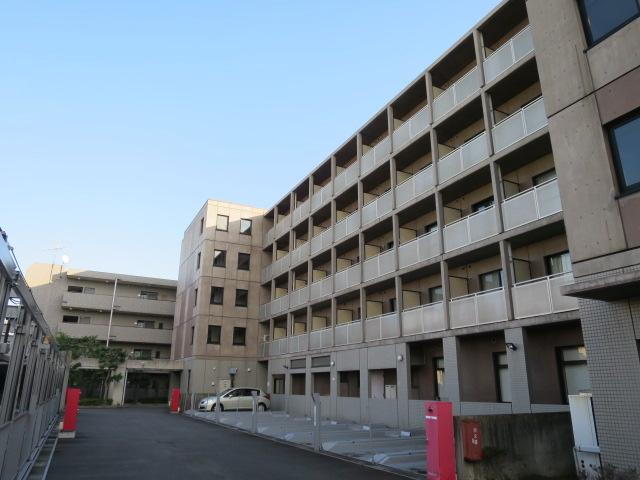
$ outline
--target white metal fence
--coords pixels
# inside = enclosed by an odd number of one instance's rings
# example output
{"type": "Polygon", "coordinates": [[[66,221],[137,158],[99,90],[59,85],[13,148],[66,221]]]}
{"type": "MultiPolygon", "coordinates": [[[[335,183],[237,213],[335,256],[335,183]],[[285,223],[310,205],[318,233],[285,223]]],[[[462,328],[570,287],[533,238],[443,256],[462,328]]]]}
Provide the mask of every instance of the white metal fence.
{"type": "Polygon", "coordinates": [[[489,208],[472,214],[445,226],[443,230],[445,253],[497,234],[498,232],[498,227],[495,209],[495,205],[489,208]]]}
{"type": "Polygon", "coordinates": [[[524,318],[534,316],[573,310],[578,309],[578,302],[576,298],[564,296],[560,292],[560,286],[573,283],[573,276],[572,272],[567,272],[530,280],[518,283],[513,286],[512,291],[514,306],[514,314],[516,318],[524,318]]]}
{"type": "Polygon", "coordinates": [[[362,342],[362,323],[360,320],[356,320],[349,323],[339,324],[335,326],[335,346],[358,343],[362,342]]]}
{"type": "Polygon", "coordinates": [[[395,271],[395,257],[394,259],[395,249],[391,249],[364,261],[363,266],[363,280],[368,281],[381,276],[395,271]]]}
{"type": "Polygon", "coordinates": [[[502,203],[503,221],[505,230],[509,230],[556,213],[562,210],[558,186],[557,179],[553,179],[534,187],[533,187],[507,199],[502,203]]]}
{"type": "Polygon", "coordinates": [[[395,338],[400,336],[400,331],[399,318],[397,312],[393,312],[365,319],[365,341],[372,341],[391,338],[395,338]]]}
{"type": "Polygon", "coordinates": [[[403,182],[396,186],[395,190],[396,194],[396,203],[398,207],[414,199],[430,190],[434,187],[433,166],[429,165],[412,176],[403,182]]]}
{"type": "Polygon", "coordinates": [[[404,310],[402,313],[402,330],[403,336],[419,334],[445,330],[444,303],[441,301],[404,310]]]}
{"type": "Polygon", "coordinates": [[[449,307],[450,319],[451,328],[458,328],[508,320],[507,319],[504,288],[498,288],[451,299],[449,307]]]}
{"type": "Polygon", "coordinates": [[[366,225],[379,219],[392,211],[393,204],[392,191],[389,190],[364,206],[362,210],[362,225],[366,225]]]}
{"type": "Polygon", "coordinates": [[[484,73],[486,83],[490,82],[518,61],[534,50],[531,27],[527,26],[517,34],[495,51],[490,54],[483,62],[484,73]]]}
{"type": "Polygon", "coordinates": [[[384,139],[372,148],[362,155],[361,162],[361,169],[363,174],[372,170],[383,162],[390,152],[390,141],[389,137],[385,137],[384,139]]]}
{"type": "Polygon", "coordinates": [[[489,156],[486,137],[486,132],[482,132],[456,149],[448,153],[437,161],[437,165],[439,178],[439,182],[443,183],[484,160],[489,156]]]}
{"type": "Polygon", "coordinates": [[[360,264],[355,264],[335,274],[335,290],[336,292],[358,285],[361,281],[361,268],[360,264]]]}
{"type": "Polygon", "coordinates": [[[429,108],[428,105],[422,108],[415,113],[405,122],[397,128],[395,130],[392,135],[394,151],[397,151],[403,146],[408,143],[422,132],[428,127],[429,119],[429,108]]]}
{"type": "Polygon", "coordinates": [[[439,231],[437,230],[422,235],[412,240],[401,245],[398,250],[399,268],[403,268],[433,258],[441,253],[439,235],[439,231]]]}
{"type": "Polygon", "coordinates": [[[340,193],[348,187],[355,183],[359,175],[360,163],[359,161],[355,161],[341,172],[337,174],[334,180],[334,191],[336,194],[340,193]]]}
{"type": "Polygon", "coordinates": [[[455,107],[478,91],[480,87],[480,75],[478,67],[476,66],[434,99],[433,104],[434,120],[439,119],[455,107]]]}
{"type": "Polygon", "coordinates": [[[323,329],[311,331],[309,338],[309,348],[310,350],[329,347],[333,346],[333,327],[328,327],[323,329]]]}
{"type": "Polygon", "coordinates": [[[334,232],[335,242],[359,230],[360,224],[360,218],[359,211],[355,211],[348,216],[342,220],[336,223],[334,227],[334,232]]]}
{"type": "Polygon", "coordinates": [[[547,120],[543,98],[540,97],[496,124],[492,129],[492,133],[494,144],[494,149],[496,153],[508,147],[523,138],[533,133],[547,125],[547,120]]]}

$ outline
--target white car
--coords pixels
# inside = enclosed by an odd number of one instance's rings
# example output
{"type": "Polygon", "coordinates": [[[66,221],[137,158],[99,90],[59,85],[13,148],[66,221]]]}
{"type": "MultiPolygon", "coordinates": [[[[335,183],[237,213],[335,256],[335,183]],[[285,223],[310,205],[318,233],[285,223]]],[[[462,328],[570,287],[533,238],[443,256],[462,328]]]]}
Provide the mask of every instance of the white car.
{"type": "Polygon", "coordinates": [[[219,402],[221,407],[220,411],[231,410],[252,410],[252,402],[253,392],[255,392],[257,397],[257,411],[267,411],[270,406],[270,395],[259,389],[239,387],[225,390],[219,394],[203,398],[199,403],[198,410],[203,411],[215,411],[219,402]]]}

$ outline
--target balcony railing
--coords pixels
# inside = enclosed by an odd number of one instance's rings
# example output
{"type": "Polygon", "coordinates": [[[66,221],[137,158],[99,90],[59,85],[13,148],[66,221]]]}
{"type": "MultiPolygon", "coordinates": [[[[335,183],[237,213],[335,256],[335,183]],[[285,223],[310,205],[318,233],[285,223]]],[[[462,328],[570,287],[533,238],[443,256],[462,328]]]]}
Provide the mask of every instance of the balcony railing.
{"type": "Polygon", "coordinates": [[[474,213],[444,227],[444,247],[446,252],[454,250],[497,234],[498,228],[495,210],[495,205],[484,210],[474,213]]]}
{"type": "Polygon", "coordinates": [[[486,83],[490,82],[521,59],[534,50],[533,40],[530,26],[527,26],[498,49],[490,54],[483,62],[485,78],[486,83]]]}
{"type": "Polygon", "coordinates": [[[402,313],[402,330],[403,336],[419,334],[445,330],[444,305],[441,301],[405,310],[402,313]]]}
{"type": "Polygon", "coordinates": [[[503,120],[502,120],[493,127],[492,132],[494,144],[494,149],[496,153],[508,147],[523,138],[533,133],[547,125],[547,120],[543,98],[540,97],[503,120]]]}
{"type": "Polygon", "coordinates": [[[328,327],[323,329],[311,331],[309,338],[309,350],[314,349],[325,348],[333,346],[333,327],[328,327]]]}
{"type": "Polygon", "coordinates": [[[270,265],[271,269],[271,277],[275,277],[288,270],[291,264],[291,258],[290,254],[286,254],[285,256],[277,260],[270,265]]]}
{"type": "Polygon", "coordinates": [[[284,354],[288,353],[288,337],[282,337],[284,338],[276,339],[269,343],[269,356],[275,356],[284,354]]]}
{"type": "Polygon", "coordinates": [[[391,145],[389,137],[385,137],[384,139],[364,154],[361,159],[361,169],[363,174],[369,172],[382,163],[389,154],[391,145]]]}
{"type": "Polygon", "coordinates": [[[308,350],[308,336],[305,332],[304,334],[300,334],[289,337],[289,353],[296,353],[308,350]]]}
{"type": "MultiPolygon", "coordinates": [[[[171,344],[172,330],[168,329],[143,328],[132,326],[112,325],[110,333],[112,341],[142,343],[171,344]]],[[[73,337],[80,337],[95,336],[102,340],[106,340],[108,329],[108,324],[82,324],[60,323],[58,327],[59,331],[73,337]]]]}
{"type": "Polygon", "coordinates": [[[429,121],[429,108],[428,105],[423,107],[415,113],[405,122],[397,128],[395,130],[392,135],[393,141],[393,147],[396,152],[403,146],[410,142],[414,138],[416,137],[428,127],[429,121]]]}
{"type": "Polygon", "coordinates": [[[271,264],[268,265],[262,268],[261,273],[261,283],[266,283],[271,280],[272,276],[271,271],[271,264]]]}
{"type": "Polygon", "coordinates": [[[356,161],[350,165],[336,176],[334,180],[334,190],[336,194],[340,193],[348,187],[355,183],[359,175],[359,168],[360,162],[356,161]]]}
{"type": "Polygon", "coordinates": [[[399,268],[403,268],[420,262],[428,260],[440,254],[441,250],[439,238],[439,231],[437,230],[422,235],[412,240],[401,245],[398,250],[399,260],[399,268]]]}
{"type": "Polygon", "coordinates": [[[313,283],[309,286],[310,290],[309,296],[310,300],[315,300],[322,297],[332,294],[332,283],[333,279],[330,275],[324,278],[313,283]]]}
{"type": "Polygon", "coordinates": [[[408,179],[396,186],[395,190],[396,194],[396,200],[397,206],[403,205],[408,202],[414,199],[430,190],[434,187],[433,170],[433,166],[429,165],[408,179]]]}
{"type": "Polygon", "coordinates": [[[363,281],[368,281],[395,271],[395,261],[394,256],[395,252],[393,248],[389,250],[364,261],[363,266],[363,281]]]}
{"type": "Polygon", "coordinates": [[[397,311],[385,314],[365,319],[365,337],[366,341],[372,341],[384,339],[395,338],[400,336],[400,326],[397,311]]]}
{"type": "Polygon", "coordinates": [[[270,311],[271,315],[276,315],[285,311],[289,308],[289,295],[284,295],[275,299],[271,303],[270,311]]]}
{"type": "Polygon", "coordinates": [[[333,228],[329,227],[311,239],[310,254],[314,255],[322,250],[331,246],[332,242],[332,229],[333,228]]]}
{"type": "Polygon", "coordinates": [[[362,210],[362,225],[365,225],[379,219],[392,211],[392,191],[389,190],[364,206],[362,210]]]}
{"type": "Polygon", "coordinates": [[[335,346],[358,343],[362,343],[362,324],[359,319],[348,323],[340,324],[336,325],[335,330],[335,346]]]}
{"type": "MultiPolygon", "coordinates": [[[[142,314],[164,316],[173,316],[175,312],[175,301],[171,300],[152,300],[139,297],[131,297],[116,295],[114,307],[115,311],[122,313],[142,314]]],[[[79,310],[93,310],[110,311],[112,302],[112,295],[92,294],[69,292],[63,292],[61,306],[64,308],[71,308],[79,310]]]]}
{"type": "Polygon", "coordinates": [[[272,244],[274,240],[275,227],[271,227],[266,233],[263,239],[263,247],[266,247],[272,244]]]}
{"type": "Polygon", "coordinates": [[[357,264],[338,272],[335,275],[335,290],[336,292],[358,285],[361,281],[360,268],[360,264],[357,264]]]}
{"type": "Polygon", "coordinates": [[[439,182],[443,183],[484,160],[489,156],[487,147],[486,132],[482,132],[456,149],[448,153],[437,161],[437,165],[439,178],[439,182]]]}
{"type": "Polygon", "coordinates": [[[317,192],[312,195],[311,202],[311,209],[313,212],[325,204],[331,199],[332,193],[332,182],[330,181],[317,192]]]}
{"type": "Polygon", "coordinates": [[[290,299],[289,300],[289,304],[290,308],[294,308],[301,305],[306,304],[309,300],[309,288],[310,287],[306,286],[299,289],[292,291],[289,295],[290,299]]]}
{"type": "Polygon", "coordinates": [[[504,288],[498,288],[451,299],[449,308],[451,328],[459,328],[508,320],[507,319],[504,288]]]}
{"type": "Polygon", "coordinates": [[[292,218],[293,220],[293,225],[296,225],[307,216],[310,212],[310,200],[308,199],[301,203],[294,209],[292,218]]]}
{"type": "Polygon", "coordinates": [[[573,276],[572,272],[567,272],[554,275],[522,282],[515,284],[512,289],[514,305],[514,313],[516,318],[523,318],[560,312],[574,310],[578,308],[578,302],[576,298],[565,296],[560,293],[560,286],[573,283],[573,276]]]}
{"type": "Polygon", "coordinates": [[[502,206],[504,229],[509,230],[556,213],[562,210],[558,186],[557,179],[553,179],[524,191],[503,201],[502,206]]]}
{"type": "Polygon", "coordinates": [[[478,91],[480,87],[480,76],[478,67],[476,66],[434,99],[433,104],[434,120],[441,118],[448,112],[478,91]]]}
{"type": "Polygon", "coordinates": [[[334,227],[335,231],[335,242],[355,232],[359,229],[360,225],[360,218],[359,211],[355,211],[348,216],[342,220],[336,223],[334,227]]]}
{"type": "Polygon", "coordinates": [[[291,252],[291,265],[294,266],[306,259],[309,255],[310,249],[310,244],[308,241],[298,247],[291,252]]]}
{"type": "Polygon", "coordinates": [[[282,235],[289,231],[291,227],[291,214],[289,214],[284,217],[276,224],[275,229],[275,237],[278,238],[282,235]]]}
{"type": "Polygon", "coordinates": [[[270,302],[265,304],[260,305],[259,310],[259,315],[261,319],[265,319],[271,316],[271,304],[270,302]]]}
{"type": "Polygon", "coordinates": [[[261,357],[268,357],[270,352],[270,342],[260,342],[258,346],[258,355],[261,357]]]}

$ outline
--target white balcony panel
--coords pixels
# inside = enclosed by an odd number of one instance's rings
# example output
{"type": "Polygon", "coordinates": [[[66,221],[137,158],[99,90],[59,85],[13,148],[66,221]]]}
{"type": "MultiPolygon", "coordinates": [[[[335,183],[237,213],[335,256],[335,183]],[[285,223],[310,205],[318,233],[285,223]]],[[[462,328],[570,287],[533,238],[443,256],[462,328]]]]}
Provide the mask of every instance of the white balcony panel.
{"type": "Polygon", "coordinates": [[[309,295],[310,300],[315,300],[324,296],[332,294],[332,283],[333,279],[330,275],[321,280],[314,282],[308,287],[310,288],[309,295]]]}
{"type": "Polygon", "coordinates": [[[502,321],[507,320],[505,297],[503,288],[499,288],[452,299],[450,302],[450,318],[451,328],[458,328],[502,321]]]}
{"type": "Polygon", "coordinates": [[[428,260],[440,254],[440,250],[439,231],[435,231],[423,235],[400,246],[398,250],[399,260],[399,267],[402,268],[424,261],[428,260]]]}
{"type": "Polygon", "coordinates": [[[270,342],[263,342],[258,344],[258,355],[261,357],[265,357],[269,356],[270,344],[270,342]]]}
{"type": "Polygon", "coordinates": [[[271,303],[270,311],[271,309],[271,315],[276,315],[287,310],[289,307],[289,295],[284,295],[280,297],[275,299],[271,303]]]}
{"type": "Polygon", "coordinates": [[[332,327],[328,327],[320,330],[311,331],[309,338],[309,350],[314,349],[325,348],[333,346],[333,331],[332,327]]]}
{"type": "Polygon", "coordinates": [[[306,351],[308,348],[308,338],[307,334],[301,334],[289,337],[289,353],[296,353],[306,351]]]}
{"type": "Polygon", "coordinates": [[[322,232],[311,239],[311,243],[310,250],[312,255],[313,255],[324,249],[329,247],[331,245],[333,237],[332,232],[332,227],[326,229],[322,232]]]}
{"type": "Polygon", "coordinates": [[[335,242],[355,232],[359,229],[360,225],[360,218],[359,211],[355,211],[341,221],[336,223],[334,227],[335,229],[335,242]]]}
{"type": "Polygon", "coordinates": [[[363,265],[363,280],[368,281],[395,271],[394,248],[387,251],[365,261],[363,265]]]}
{"type": "Polygon", "coordinates": [[[505,230],[509,230],[533,221],[540,219],[558,212],[562,210],[557,182],[556,178],[545,183],[529,189],[505,200],[502,205],[504,225],[505,230]]]}
{"type": "Polygon", "coordinates": [[[266,319],[270,316],[271,312],[271,303],[268,303],[260,305],[259,310],[260,319],[266,319]]]}
{"type": "Polygon", "coordinates": [[[273,243],[274,239],[274,232],[275,228],[271,227],[266,233],[263,240],[263,247],[265,247],[273,243]]]}
{"type": "Polygon", "coordinates": [[[402,312],[402,331],[404,336],[445,330],[444,307],[443,302],[436,302],[431,304],[419,306],[402,312]]]}
{"type": "Polygon", "coordinates": [[[317,192],[312,195],[311,202],[311,210],[314,211],[327,203],[331,199],[332,193],[332,182],[329,182],[324,186],[317,192]]]}
{"type": "Polygon", "coordinates": [[[392,136],[394,151],[398,151],[401,147],[405,145],[422,132],[427,129],[429,122],[429,106],[424,106],[394,131],[392,136]]]}
{"type": "Polygon", "coordinates": [[[365,322],[365,337],[366,341],[372,341],[384,339],[395,338],[400,336],[400,328],[398,319],[398,315],[395,311],[390,313],[366,319],[365,322]]]}
{"type": "Polygon", "coordinates": [[[373,201],[364,206],[362,212],[362,225],[365,225],[379,219],[385,215],[391,212],[393,205],[392,191],[390,189],[373,201]]]}
{"type": "Polygon", "coordinates": [[[265,283],[271,280],[272,277],[271,270],[272,272],[271,265],[266,265],[261,271],[261,283],[265,283]]]}
{"type": "Polygon", "coordinates": [[[291,259],[290,254],[288,254],[276,261],[271,264],[271,273],[272,277],[278,276],[289,269],[291,263],[291,259]]]}
{"type": "Polygon", "coordinates": [[[484,160],[489,157],[487,147],[486,132],[481,133],[453,151],[438,159],[437,164],[439,178],[439,182],[443,183],[484,160]]]}
{"type": "Polygon", "coordinates": [[[527,26],[517,34],[486,58],[483,63],[486,83],[489,83],[521,59],[534,50],[531,27],[527,26]]]}
{"type": "Polygon", "coordinates": [[[444,227],[444,239],[445,253],[494,235],[498,234],[498,229],[497,220],[495,216],[495,205],[483,211],[474,213],[444,227]]]}
{"type": "Polygon", "coordinates": [[[334,182],[334,190],[336,194],[340,193],[344,190],[350,186],[355,183],[359,175],[359,166],[361,164],[357,161],[350,165],[344,170],[335,177],[334,182]]]}
{"type": "Polygon", "coordinates": [[[400,184],[396,188],[396,201],[398,207],[414,199],[430,190],[434,187],[433,169],[431,164],[400,184]]]}
{"type": "Polygon", "coordinates": [[[291,215],[287,215],[278,222],[275,227],[275,234],[276,238],[278,238],[286,233],[290,229],[291,225],[291,215]]]}
{"type": "Polygon", "coordinates": [[[307,259],[309,255],[310,249],[310,242],[306,242],[295,249],[291,252],[291,265],[294,266],[307,259]]]}
{"type": "Polygon", "coordinates": [[[441,118],[448,112],[478,91],[480,87],[480,77],[478,67],[476,66],[434,99],[433,104],[434,120],[441,118]]]}
{"type": "Polygon", "coordinates": [[[524,318],[534,316],[573,310],[578,309],[578,302],[576,298],[565,296],[560,293],[560,286],[573,283],[573,274],[570,272],[555,275],[527,281],[519,283],[513,286],[514,311],[516,318],[524,318]]]}
{"type": "Polygon", "coordinates": [[[308,199],[300,204],[294,209],[293,214],[293,225],[296,225],[302,220],[309,215],[310,211],[310,200],[308,199]]]}
{"type": "Polygon", "coordinates": [[[495,152],[498,152],[508,147],[523,138],[533,133],[547,125],[547,119],[544,107],[544,102],[542,97],[540,97],[495,125],[492,130],[495,152]]]}
{"type": "Polygon", "coordinates": [[[383,162],[390,153],[390,141],[389,137],[386,137],[374,147],[368,151],[362,156],[361,163],[361,169],[363,174],[372,170],[383,162]]]}
{"type": "Polygon", "coordinates": [[[358,343],[362,343],[362,324],[360,320],[357,320],[352,322],[344,324],[337,325],[335,328],[335,346],[344,345],[358,343]]]}
{"type": "Polygon", "coordinates": [[[360,264],[356,264],[335,274],[335,288],[336,292],[358,285],[361,281],[360,268],[360,264]]]}
{"type": "Polygon", "coordinates": [[[304,304],[308,302],[309,298],[309,286],[304,287],[293,291],[289,294],[289,301],[290,309],[304,304]]]}
{"type": "Polygon", "coordinates": [[[276,356],[288,353],[288,337],[284,337],[270,342],[269,347],[269,356],[276,356]]]}

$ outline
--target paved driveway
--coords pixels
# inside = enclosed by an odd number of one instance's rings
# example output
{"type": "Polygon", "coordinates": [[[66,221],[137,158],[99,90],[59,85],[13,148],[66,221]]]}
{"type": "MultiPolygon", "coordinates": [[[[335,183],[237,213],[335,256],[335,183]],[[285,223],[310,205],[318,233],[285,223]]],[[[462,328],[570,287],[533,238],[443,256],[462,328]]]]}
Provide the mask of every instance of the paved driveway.
{"type": "Polygon", "coordinates": [[[230,429],[170,414],[163,408],[125,408],[121,409],[82,409],[78,421],[78,431],[76,439],[59,439],[47,480],[92,479],[163,479],[252,480],[275,479],[309,480],[346,479],[399,479],[395,475],[253,436],[230,429]]]}

